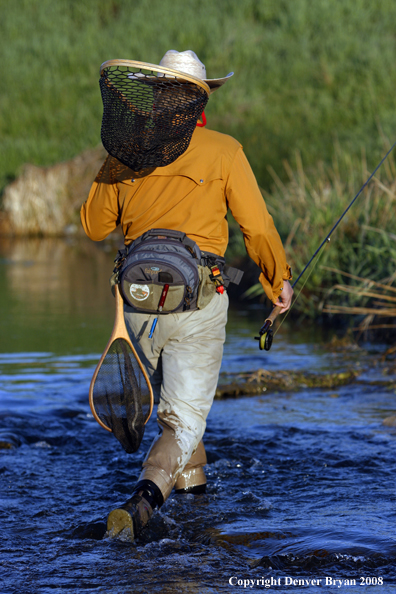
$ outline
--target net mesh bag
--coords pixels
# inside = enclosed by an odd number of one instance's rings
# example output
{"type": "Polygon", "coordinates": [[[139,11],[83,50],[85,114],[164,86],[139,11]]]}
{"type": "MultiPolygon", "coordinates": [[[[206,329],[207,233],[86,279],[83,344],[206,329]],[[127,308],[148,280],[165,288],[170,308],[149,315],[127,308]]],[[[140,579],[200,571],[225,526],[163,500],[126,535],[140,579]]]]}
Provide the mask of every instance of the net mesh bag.
{"type": "Polygon", "coordinates": [[[104,110],[102,120],[101,135],[102,143],[107,152],[132,170],[138,172],[144,169],[165,166],[175,161],[188,147],[197,122],[207,103],[209,95],[203,86],[186,81],[175,75],[166,74],[152,70],[125,65],[114,65],[112,60],[110,65],[102,65],[100,81],[100,86],[104,110]]]}
{"type": "Polygon", "coordinates": [[[151,409],[150,391],[146,380],[128,342],[121,337],[112,342],[104,358],[96,378],[93,390],[93,405],[96,413],[102,422],[112,431],[127,453],[132,453],[137,451],[143,437],[145,424],[151,409]]]}

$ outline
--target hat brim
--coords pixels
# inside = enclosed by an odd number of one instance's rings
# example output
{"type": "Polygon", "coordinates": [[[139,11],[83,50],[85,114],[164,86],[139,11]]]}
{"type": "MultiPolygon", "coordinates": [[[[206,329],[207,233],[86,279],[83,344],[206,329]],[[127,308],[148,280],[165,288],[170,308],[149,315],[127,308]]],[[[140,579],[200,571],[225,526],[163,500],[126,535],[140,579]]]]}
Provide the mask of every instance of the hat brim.
{"type": "Polygon", "coordinates": [[[234,73],[232,72],[225,76],[225,77],[213,79],[201,79],[184,72],[148,63],[126,60],[110,60],[102,63],[100,70],[101,76],[106,68],[114,66],[115,67],[120,66],[128,68],[147,70],[152,71],[153,75],[136,72],[131,71],[127,76],[132,79],[144,79],[155,78],[155,76],[174,77],[187,82],[193,83],[204,88],[208,94],[212,93],[223,85],[234,73]]]}
{"type": "Polygon", "coordinates": [[[232,77],[234,73],[232,72],[230,73],[224,77],[215,79],[202,79],[210,88],[211,89],[211,93],[218,89],[219,88],[224,84],[232,77]]]}

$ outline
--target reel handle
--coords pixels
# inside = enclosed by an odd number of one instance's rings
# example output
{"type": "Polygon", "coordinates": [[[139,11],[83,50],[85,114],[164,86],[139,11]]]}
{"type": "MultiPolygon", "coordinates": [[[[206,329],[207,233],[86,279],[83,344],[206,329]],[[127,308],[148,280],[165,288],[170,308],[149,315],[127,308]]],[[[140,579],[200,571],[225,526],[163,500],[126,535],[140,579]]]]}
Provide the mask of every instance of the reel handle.
{"type": "Polygon", "coordinates": [[[274,306],[269,316],[266,318],[264,326],[267,322],[269,322],[269,326],[270,328],[273,324],[273,323],[279,314],[281,310],[281,307],[279,306],[274,306]]]}

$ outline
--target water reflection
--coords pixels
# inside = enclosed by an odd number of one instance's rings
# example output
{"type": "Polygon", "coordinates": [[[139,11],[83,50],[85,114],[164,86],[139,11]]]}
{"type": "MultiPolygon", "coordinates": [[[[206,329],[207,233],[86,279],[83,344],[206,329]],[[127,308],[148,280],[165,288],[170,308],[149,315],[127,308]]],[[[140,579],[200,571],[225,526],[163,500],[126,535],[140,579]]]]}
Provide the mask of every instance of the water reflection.
{"type": "MultiPolygon", "coordinates": [[[[2,313],[0,325],[0,352],[50,352],[58,354],[79,353],[101,353],[106,343],[112,327],[114,312],[114,302],[110,291],[109,280],[113,267],[113,261],[121,242],[116,238],[107,242],[93,242],[85,238],[71,238],[67,240],[59,238],[0,238],[0,305],[2,313]]],[[[287,335],[286,324],[277,337],[270,357],[264,352],[260,353],[254,339],[268,311],[262,306],[252,306],[247,310],[247,304],[232,304],[229,316],[229,338],[226,345],[226,358],[231,368],[246,357],[248,368],[264,366],[268,363],[276,367],[280,363],[283,337],[287,335]]],[[[294,368],[292,357],[310,356],[313,351],[309,344],[317,340],[311,329],[308,335],[297,331],[286,338],[291,347],[288,352],[288,368],[294,368]]],[[[311,361],[313,366],[317,359],[311,361]]]]}
{"type": "Polygon", "coordinates": [[[115,247],[104,244],[95,244],[84,239],[67,241],[57,238],[41,239],[2,239],[0,243],[0,306],[2,312],[0,334],[0,352],[42,351],[60,354],[76,352],[100,352],[108,338],[113,318],[113,300],[109,287],[109,278],[112,271],[115,247]]]}

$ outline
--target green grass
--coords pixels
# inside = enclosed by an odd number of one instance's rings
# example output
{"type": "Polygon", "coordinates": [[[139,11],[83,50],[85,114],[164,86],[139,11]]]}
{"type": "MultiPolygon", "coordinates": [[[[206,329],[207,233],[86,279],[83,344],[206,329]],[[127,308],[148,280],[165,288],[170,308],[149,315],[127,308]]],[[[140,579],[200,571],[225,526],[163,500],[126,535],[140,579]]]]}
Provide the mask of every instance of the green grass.
{"type": "MultiPolygon", "coordinates": [[[[395,286],[396,243],[395,222],[396,200],[396,155],[392,153],[358,198],[331,236],[296,287],[296,294],[303,289],[295,305],[296,310],[314,317],[330,304],[340,306],[354,307],[367,305],[368,301],[363,294],[352,287],[359,287],[363,278],[395,286]],[[335,284],[349,285],[350,290],[332,291],[335,284]]],[[[264,194],[268,209],[277,222],[277,227],[284,242],[288,260],[296,278],[325,239],[369,175],[364,154],[360,160],[343,154],[336,146],[332,165],[319,164],[316,168],[306,170],[298,153],[292,168],[287,161],[284,166],[289,181],[283,182],[273,170],[274,185],[271,191],[264,194]]],[[[262,293],[261,285],[257,285],[250,291],[253,295],[262,293]]],[[[239,242],[239,235],[235,234],[234,241],[239,242]]]]}
{"type": "Polygon", "coordinates": [[[282,159],[291,159],[296,150],[300,151],[306,168],[321,159],[330,162],[335,137],[345,153],[358,154],[365,146],[370,167],[378,157],[381,149],[379,125],[390,138],[396,134],[396,114],[394,102],[394,75],[396,5],[393,0],[292,0],[208,0],[194,1],[136,0],[1,0],[0,41],[2,64],[2,91],[0,97],[0,189],[13,178],[25,161],[45,166],[73,157],[84,149],[100,144],[101,103],[98,82],[100,64],[107,59],[124,58],[157,63],[167,49],[194,49],[206,65],[209,77],[223,76],[232,69],[236,76],[211,98],[207,110],[209,126],[236,136],[243,144],[261,185],[269,188],[268,164],[280,174],[282,159]]]}
{"type": "MultiPolygon", "coordinates": [[[[265,0],[170,1],[162,0],[0,0],[0,47],[2,62],[2,91],[0,95],[0,189],[15,177],[24,162],[47,166],[79,154],[82,150],[99,144],[102,107],[98,82],[100,64],[108,59],[121,58],[158,63],[167,49],[193,49],[206,65],[209,78],[235,71],[235,76],[210,99],[206,112],[209,126],[239,138],[252,165],[285,244],[296,277],[385,151],[384,138],[396,139],[394,75],[396,4],[393,0],[265,0]]],[[[392,159],[379,171],[378,181],[372,182],[332,237],[308,280],[297,308],[315,316],[327,301],[332,285],[348,282],[342,275],[328,271],[327,267],[379,282],[392,282],[396,257],[394,221],[396,165],[392,159]]],[[[343,291],[330,293],[333,303],[356,307],[357,295],[343,291]]],[[[243,241],[237,235],[228,253],[244,253],[243,241]]]]}

